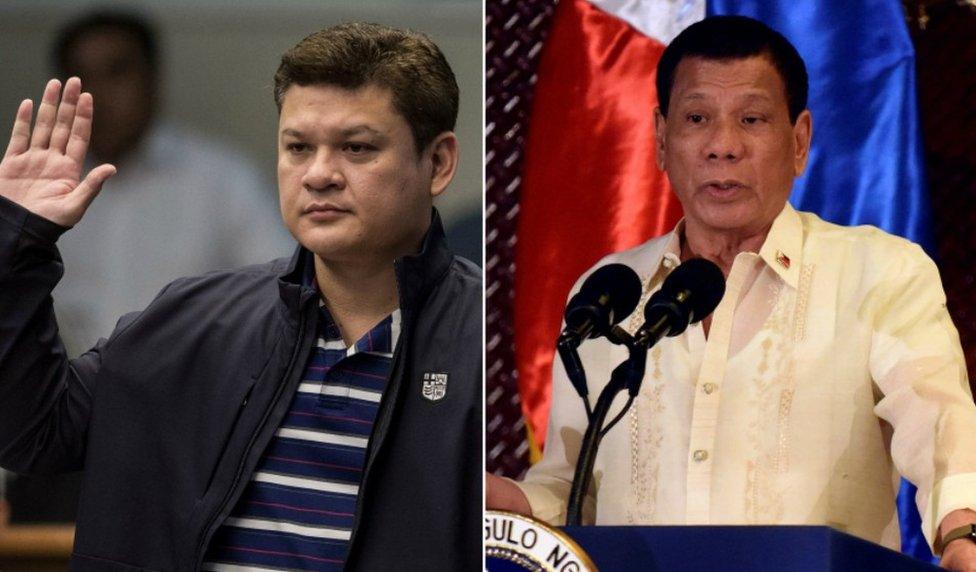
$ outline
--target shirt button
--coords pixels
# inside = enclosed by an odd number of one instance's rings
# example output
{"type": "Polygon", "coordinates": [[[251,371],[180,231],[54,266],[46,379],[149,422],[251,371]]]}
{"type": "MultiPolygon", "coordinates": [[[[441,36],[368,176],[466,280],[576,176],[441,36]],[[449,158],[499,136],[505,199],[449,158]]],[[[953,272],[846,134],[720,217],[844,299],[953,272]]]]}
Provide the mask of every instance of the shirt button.
{"type": "Polygon", "coordinates": [[[693,452],[693,458],[695,462],[702,462],[708,459],[708,451],[700,449],[693,452]]]}
{"type": "Polygon", "coordinates": [[[669,269],[674,267],[674,262],[671,258],[665,257],[663,260],[663,265],[667,268],[669,269]]]}
{"type": "Polygon", "coordinates": [[[713,383],[709,382],[704,384],[702,388],[705,394],[712,394],[717,388],[717,386],[713,383]]]}

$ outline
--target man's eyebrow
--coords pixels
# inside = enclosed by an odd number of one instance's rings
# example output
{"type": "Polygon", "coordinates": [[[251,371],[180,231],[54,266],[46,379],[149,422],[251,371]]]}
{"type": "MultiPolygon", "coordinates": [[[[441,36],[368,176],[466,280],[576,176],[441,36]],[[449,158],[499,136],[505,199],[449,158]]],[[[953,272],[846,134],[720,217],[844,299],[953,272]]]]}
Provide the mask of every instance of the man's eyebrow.
{"type": "Polygon", "coordinates": [[[366,124],[362,124],[340,130],[340,133],[345,136],[359,135],[365,132],[377,136],[382,136],[382,133],[378,130],[366,124]]]}
{"type": "MultiPolygon", "coordinates": [[[[383,133],[377,129],[365,124],[361,124],[339,130],[338,132],[340,136],[347,137],[366,133],[378,136],[383,136],[383,133]]],[[[291,136],[301,138],[305,136],[303,131],[293,128],[286,128],[281,131],[281,135],[291,136]]]]}
{"type": "Polygon", "coordinates": [[[751,102],[754,101],[770,102],[774,100],[768,95],[762,92],[751,92],[745,95],[741,98],[751,102]]]}
{"type": "MultiPolygon", "coordinates": [[[[772,102],[773,100],[770,96],[760,91],[746,93],[737,99],[747,103],[753,103],[757,102],[768,103],[772,102]]],[[[689,102],[693,103],[708,100],[709,98],[707,94],[700,92],[692,92],[682,96],[676,101],[685,102],[689,102]]]]}

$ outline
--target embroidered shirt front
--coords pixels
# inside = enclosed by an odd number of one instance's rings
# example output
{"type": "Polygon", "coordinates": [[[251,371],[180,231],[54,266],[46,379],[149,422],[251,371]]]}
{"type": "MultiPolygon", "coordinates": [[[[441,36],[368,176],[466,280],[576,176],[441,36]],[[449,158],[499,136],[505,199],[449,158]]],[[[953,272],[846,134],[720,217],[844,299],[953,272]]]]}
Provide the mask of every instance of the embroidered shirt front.
{"type": "MultiPolygon", "coordinates": [[[[918,499],[924,531],[931,542],[938,522],[952,509],[976,507],[976,451],[969,444],[976,420],[957,334],[948,316],[936,267],[917,246],[871,227],[842,228],[786,206],[775,221],[759,253],[739,253],[731,268],[725,296],[714,313],[707,341],[699,324],[675,338],[666,338],[650,351],[641,391],[625,421],[607,433],[596,461],[594,483],[584,518],[603,524],[822,524],[898,549],[899,540],[895,504],[899,471],[919,487],[918,499]]],[[[553,401],[544,459],[531,469],[521,485],[537,517],[563,525],[566,500],[586,422],[584,409],[558,361],[554,366],[553,401]]],[[[678,231],[599,262],[627,264],[642,274],[645,300],[678,263],[678,231]]],[[[614,367],[626,359],[626,349],[594,339],[579,347],[594,400],[614,367]]],[[[642,304],[624,324],[632,332],[640,326],[642,304]]],[[[620,395],[609,413],[614,417],[627,399],[620,395]]]]}

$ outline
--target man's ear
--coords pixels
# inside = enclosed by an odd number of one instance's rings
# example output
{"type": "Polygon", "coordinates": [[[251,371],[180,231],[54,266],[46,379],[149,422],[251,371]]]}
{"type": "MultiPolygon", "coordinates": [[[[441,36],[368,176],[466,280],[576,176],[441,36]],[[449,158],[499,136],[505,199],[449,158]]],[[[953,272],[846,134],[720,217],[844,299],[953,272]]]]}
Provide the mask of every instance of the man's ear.
{"type": "Polygon", "coordinates": [[[804,110],[798,117],[793,129],[794,141],[794,176],[798,177],[803,174],[809,157],[809,152],[812,139],[812,117],[809,110],[804,110]]]}
{"type": "Polygon", "coordinates": [[[655,149],[655,160],[658,167],[662,171],[666,170],[665,154],[666,136],[666,119],[661,112],[660,107],[655,107],[654,111],[655,149]]]}
{"type": "Polygon", "coordinates": [[[432,197],[436,197],[443,192],[454,177],[457,169],[459,154],[458,139],[452,131],[445,131],[437,136],[429,145],[430,159],[432,168],[431,187],[430,191],[432,197]]]}

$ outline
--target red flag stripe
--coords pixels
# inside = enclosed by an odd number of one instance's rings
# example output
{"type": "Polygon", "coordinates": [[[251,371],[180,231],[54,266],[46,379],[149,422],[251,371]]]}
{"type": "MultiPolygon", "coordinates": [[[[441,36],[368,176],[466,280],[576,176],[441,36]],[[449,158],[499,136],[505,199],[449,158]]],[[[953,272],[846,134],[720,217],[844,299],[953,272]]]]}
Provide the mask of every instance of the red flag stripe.
{"type": "Polygon", "coordinates": [[[550,396],[551,367],[564,301],[576,277],[608,252],[628,248],[669,230],[680,216],[680,206],[670,192],[666,177],[655,165],[653,109],[658,104],[654,84],[656,66],[665,45],[638,32],[623,21],[582,0],[560,1],[540,65],[527,145],[519,217],[514,318],[516,355],[524,413],[539,443],[544,442],[550,396]]]}

